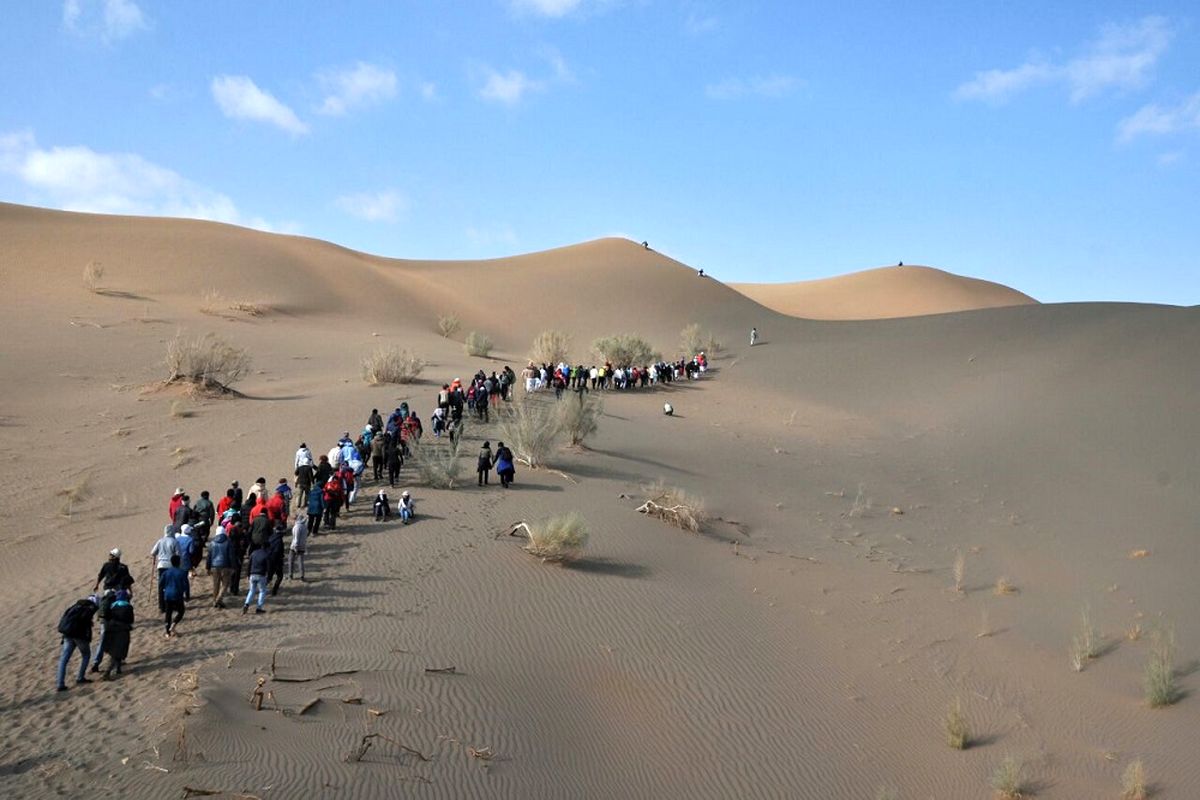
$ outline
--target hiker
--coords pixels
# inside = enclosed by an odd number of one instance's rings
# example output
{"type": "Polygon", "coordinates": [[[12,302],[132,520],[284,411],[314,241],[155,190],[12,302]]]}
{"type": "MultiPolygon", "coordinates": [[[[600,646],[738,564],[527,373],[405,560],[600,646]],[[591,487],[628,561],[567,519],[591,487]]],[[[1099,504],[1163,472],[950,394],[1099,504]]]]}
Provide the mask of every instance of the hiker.
{"type": "MultiPolygon", "coordinates": [[[[201,549],[198,542],[193,535],[193,527],[189,524],[185,524],[182,528],[181,533],[175,538],[180,558],[180,568],[190,575],[193,568],[193,560],[195,556],[197,564],[201,549]]],[[[190,600],[190,592],[182,599],[190,600]]]]}
{"type": "Polygon", "coordinates": [[[440,438],[446,424],[446,409],[440,406],[431,413],[431,428],[435,438],[440,438]]]}
{"type": "Polygon", "coordinates": [[[490,446],[490,442],[485,441],[481,448],[477,458],[478,486],[488,485],[490,472],[494,464],[493,456],[490,446]]]}
{"type": "Polygon", "coordinates": [[[338,474],[333,473],[323,487],[324,523],[329,530],[335,530],[337,517],[344,498],[344,485],[338,474]]]}
{"type": "Polygon", "coordinates": [[[287,531],[286,524],[278,523],[274,528],[268,543],[269,556],[267,578],[268,585],[274,577],[274,584],[271,590],[271,596],[277,595],[284,575],[284,568],[285,546],[284,541],[287,531]]]}
{"type": "Polygon", "coordinates": [[[391,514],[390,501],[385,490],[381,487],[373,504],[374,518],[376,522],[390,519],[391,514]]]}
{"type": "Polygon", "coordinates": [[[114,672],[119,675],[129,650],[131,632],[135,619],[130,593],[125,590],[118,590],[107,612],[101,635],[100,646],[93,671],[99,667],[101,654],[109,655],[109,663],[102,676],[102,680],[110,680],[114,672]]]}
{"type": "Polygon", "coordinates": [[[230,543],[231,561],[229,565],[232,569],[229,581],[228,593],[233,595],[240,594],[240,580],[242,572],[242,565],[247,547],[246,534],[241,518],[240,512],[230,509],[223,526],[230,543]]]}
{"type": "Polygon", "coordinates": [[[150,552],[151,558],[157,571],[158,587],[158,601],[160,613],[166,610],[163,594],[163,585],[162,581],[164,573],[172,566],[171,561],[172,557],[177,557],[179,553],[178,546],[175,540],[171,525],[166,525],[164,529],[162,538],[157,541],[150,552]]]}
{"type": "Polygon", "coordinates": [[[100,622],[99,644],[94,654],[90,671],[97,674],[105,652],[104,641],[108,612],[116,597],[116,589],[106,589],[100,599],[95,616],[100,622]]]}
{"type": "Polygon", "coordinates": [[[397,509],[403,524],[408,524],[413,518],[415,514],[415,507],[409,491],[405,490],[402,494],[397,509]]]}
{"type": "Polygon", "coordinates": [[[272,523],[282,523],[286,524],[290,507],[291,490],[287,483],[286,478],[281,478],[266,505],[266,513],[272,523]]]}
{"type": "Polygon", "coordinates": [[[193,534],[203,545],[212,533],[212,528],[216,514],[214,505],[211,500],[209,490],[203,490],[199,499],[192,508],[192,516],[193,534]]]}
{"type": "Polygon", "coordinates": [[[130,590],[135,581],[126,565],[121,562],[121,549],[113,548],[109,553],[108,559],[100,568],[93,591],[94,593],[100,590],[102,583],[104,589],[130,590]]]}
{"type": "Polygon", "coordinates": [[[307,506],[307,529],[314,536],[318,535],[325,507],[323,496],[323,488],[319,486],[315,486],[308,491],[307,506]]]}
{"type": "Polygon", "coordinates": [[[318,463],[313,475],[313,486],[318,487],[323,487],[333,473],[334,469],[327,455],[321,455],[318,463]]]}
{"type": "Polygon", "coordinates": [[[503,488],[508,488],[513,481],[515,474],[515,460],[512,452],[503,442],[499,442],[496,452],[494,463],[503,488]]]}
{"type": "Polygon", "coordinates": [[[756,345],[758,337],[757,327],[752,327],[750,334],[750,345],[752,346],[756,345]]]}
{"type": "Polygon", "coordinates": [[[399,472],[403,463],[403,458],[400,449],[394,437],[388,433],[383,436],[385,442],[384,449],[384,458],[387,466],[389,487],[395,488],[399,472]]]}
{"type": "Polygon", "coordinates": [[[249,537],[251,548],[256,548],[264,545],[268,541],[273,524],[269,516],[265,513],[260,512],[252,519],[249,529],[249,537]]]}
{"type": "Polygon", "coordinates": [[[219,528],[217,534],[209,544],[206,560],[206,573],[212,577],[213,597],[213,608],[225,608],[223,599],[229,586],[233,571],[234,547],[224,528],[219,528]]]}
{"type": "Polygon", "coordinates": [[[339,473],[343,485],[345,496],[345,507],[348,513],[350,506],[357,497],[358,488],[356,482],[355,473],[349,464],[343,463],[339,473]]]}
{"type": "Polygon", "coordinates": [[[381,481],[383,471],[386,461],[385,452],[388,439],[387,435],[378,432],[372,439],[370,447],[370,459],[373,470],[373,477],[376,482],[381,481]]]}
{"type": "Polygon", "coordinates": [[[673,416],[673,406],[668,402],[664,404],[664,414],[668,416],[673,416]]]}
{"type": "Polygon", "coordinates": [[[305,442],[302,442],[296,452],[294,459],[294,468],[297,469],[303,466],[312,466],[313,462],[313,455],[305,442]]]}
{"type": "Polygon", "coordinates": [[[190,505],[190,497],[185,494],[180,497],[180,502],[175,508],[172,526],[172,531],[177,534],[181,531],[184,524],[188,524],[191,518],[192,512],[190,505]]]}
{"type": "Polygon", "coordinates": [[[367,424],[376,435],[382,432],[384,428],[384,422],[377,408],[372,410],[368,419],[367,424]]]}
{"type": "Polygon", "coordinates": [[[295,562],[299,562],[301,583],[305,581],[304,557],[306,552],[306,546],[308,531],[308,524],[306,518],[298,515],[292,529],[292,537],[289,550],[288,571],[289,580],[295,579],[295,562]]]}
{"type": "Polygon", "coordinates": [[[244,493],[237,480],[231,482],[231,488],[234,493],[233,497],[234,507],[240,508],[243,504],[244,493]]]}
{"type": "Polygon", "coordinates": [[[77,649],[80,653],[82,659],[76,678],[76,684],[89,683],[86,672],[90,658],[90,643],[92,635],[93,617],[99,605],[94,595],[77,601],[65,611],[59,621],[57,630],[62,635],[61,652],[57,673],[57,691],[66,691],[65,674],[70,657],[77,649]]]}
{"type": "Polygon", "coordinates": [[[178,554],[171,556],[171,565],[159,579],[164,601],[165,632],[164,637],[169,638],[175,633],[175,629],[184,616],[185,610],[184,599],[190,595],[190,585],[187,572],[180,567],[181,560],[178,554]],[[172,623],[172,614],[175,615],[172,623]]]}
{"type": "Polygon", "coordinates": [[[174,522],[178,508],[183,503],[184,489],[181,487],[176,489],[171,498],[169,503],[168,514],[168,519],[173,522],[174,522]]]}
{"type": "Polygon", "coordinates": [[[296,467],[295,471],[296,485],[297,509],[303,510],[307,502],[309,491],[314,486],[314,466],[310,463],[296,467]]]}
{"type": "Polygon", "coordinates": [[[264,608],[267,590],[267,575],[269,568],[270,553],[269,548],[265,545],[252,551],[250,555],[249,578],[249,590],[246,596],[243,607],[243,614],[247,613],[255,594],[257,593],[257,601],[256,614],[265,613],[264,608]]]}

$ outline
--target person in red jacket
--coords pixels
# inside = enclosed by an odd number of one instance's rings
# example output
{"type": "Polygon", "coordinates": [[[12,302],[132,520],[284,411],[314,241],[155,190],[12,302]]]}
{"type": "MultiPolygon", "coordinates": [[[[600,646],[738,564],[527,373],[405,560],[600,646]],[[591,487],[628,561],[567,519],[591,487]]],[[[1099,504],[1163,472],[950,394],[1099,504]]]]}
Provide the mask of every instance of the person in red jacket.
{"type": "Polygon", "coordinates": [[[177,488],[171,498],[169,505],[169,520],[174,522],[176,512],[179,507],[183,504],[184,490],[183,488],[177,488]]]}
{"type": "Polygon", "coordinates": [[[353,500],[357,497],[356,480],[353,469],[347,463],[343,463],[338,474],[342,481],[344,493],[344,505],[348,511],[353,500]]]}
{"type": "Polygon", "coordinates": [[[339,473],[334,473],[324,485],[323,492],[325,523],[326,528],[332,530],[336,529],[336,519],[344,498],[344,492],[343,483],[339,473]]]}
{"type": "Polygon", "coordinates": [[[266,512],[272,523],[282,523],[286,525],[289,507],[289,503],[286,499],[284,492],[278,487],[272,494],[266,505],[266,512]]]}
{"type": "Polygon", "coordinates": [[[247,522],[252,522],[261,514],[265,513],[267,498],[265,497],[258,497],[255,504],[252,508],[249,513],[247,522]]]}
{"type": "Polygon", "coordinates": [[[223,520],[225,512],[234,507],[235,503],[235,490],[231,488],[226,491],[225,495],[218,503],[216,513],[216,520],[223,520]]]}

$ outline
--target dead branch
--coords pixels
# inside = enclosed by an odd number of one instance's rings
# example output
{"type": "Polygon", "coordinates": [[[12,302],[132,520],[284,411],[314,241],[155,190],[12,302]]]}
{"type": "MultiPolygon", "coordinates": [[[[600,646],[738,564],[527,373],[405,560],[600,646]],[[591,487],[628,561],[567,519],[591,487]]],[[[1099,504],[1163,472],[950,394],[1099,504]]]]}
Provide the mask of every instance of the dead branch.
{"type": "Polygon", "coordinates": [[[343,759],[348,763],[360,762],[365,756],[376,739],[391,743],[402,750],[415,756],[424,762],[430,762],[431,758],[426,756],[418,750],[410,747],[396,740],[379,733],[370,733],[364,735],[358,745],[343,759]]]}
{"type": "Polygon", "coordinates": [[[251,694],[250,701],[255,707],[255,711],[261,711],[264,698],[264,685],[267,679],[263,676],[259,676],[256,685],[251,694]]]}
{"type": "Polygon", "coordinates": [[[323,679],[328,677],[355,674],[361,671],[357,669],[351,669],[349,670],[340,670],[323,673],[319,675],[308,677],[298,677],[272,676],[272,679],[277,682],[286,682],[295,683],[310,682],[323,679]]]}
{"type": "Polygon", "coordinates": [[[423,671],[427,674],[458,674],[455,666],[451,665],[446,667],[436,668],[426,667],[423,671]]]}
{"type": "Polygon", "coordinates": [[[518,536],[517,530],[524,529],[524,538],[531,538],[531,530],[529,525],[525,521],[521,521],[512,524],[508,533],[509,536],[518,536]]]}

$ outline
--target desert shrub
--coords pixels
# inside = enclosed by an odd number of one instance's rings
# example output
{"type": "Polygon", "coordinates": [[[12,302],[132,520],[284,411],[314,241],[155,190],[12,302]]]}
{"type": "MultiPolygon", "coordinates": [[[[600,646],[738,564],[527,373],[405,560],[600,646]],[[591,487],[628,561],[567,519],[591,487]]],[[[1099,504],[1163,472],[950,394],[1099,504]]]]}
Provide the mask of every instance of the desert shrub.
{"type": "Polygon", "coordinates": [[[182,419],[192,417],[195,413],[183,399],[177,399],[172,402],[170,409],[170,418],[182,419]]]}
{"type": "Polygon", "coordinates": [[[462,462],[459,457],[466,423],[460,425],[453,440],[425,440],[421,442],[409,441],[411,454],[408,463],[413,467],[422,483],[433,488],[453,489],[462,472],[462,462]]]}
{"type": "Polygon", "coordinates": [[[1078,632],[1073,636],[1070,649],[1070,659],[1072,668],[1077,672],[1083,671],[1089,661],[1098,655],[1097,635],[1091,620],[1089,607],[1085,605],[1081,612],[1078,632]]]}
{"type": "Polygon", "coordinates": [[[681,330],[679,347],[681,355],[687,358],[693,357],[702,351],[711,356],[721,352],[723,345],[711,331],[703,332],[699,323],[691,323],[681,330]]]}
{"type": "Polygon", "coordinates": [[[445,338],[449,338],[461,328],[461,322],[459,318],[456,314],[445,314],[439,316],[437,322],[437,330],[439,334],[445,338]]]}
{"type": "Polygon", "coordinates": [[[58,511],[60,516],[70,518],[78,505],[90,499],[92,495],[91,480],[89,475],[83,475],[73,484],[57,491],[56,496],[61,500],[58,511]]]}
{"type": "Polygon", "coordinates": [[[381,346],[362,359],[362,371],[364,380],[371,385],[378,385],[388,383],[403,384],[415,382],[425,367],[424,360],[406,349],[393,346],[381,346]]]}
{"type": "Polygon", "coordinates": [[[470,356],[485,357],[489,356],[493,347],[493,343],[491,339],[484,334],[474,331],[470,331],[465,338],[464,347],[466,354],[470,356]]]}
{"type": "Polygon", "coordinates": [[[1132,762],[1127,766],[1122,775],[1122,800],[1145,800],[1149,796],[1146,782],[1143,762],[1139,759],[1132,762]]]}
{"type": "Polygon", "coordinates": [[[597,431],[599,418],[603,412],[603,402],[599,396],[582,392],[571,393],[556,405],[557,423],[573,445],[582,445],[585,439],[597,431]]]}
{"type": "Polygon", "coordinates": [[[220,315],[225,306],[225,301],[221,294],[215,289],[206,289],[201,295],[200,311],[205,314],[212,315],[220,315]]]}
{"type": "Polygon", "coordinates": [[[1011,756],[1006,756],[1002,762],[996,767],[990,778],[990,784],[995,791],[996,797],[1005,800],[1017,800],[1022,797],[1025,781],[1023,764],[1011,756]]]}
{"type": "Polygon", "coordinates": [[[965,591],[965,576],[966,556],[961,550],[957,550],[953,566],[954,586],[954,591],[961,594],[965,591]]]}
{"type": "Polygon", "coordinates": [[[1152,708],[1164,707],[1173,704],[1178,696],[1175,678],[1174,661],[1176,645],[1174,631],[1170,627],[1155,629],[1151,635],[1150,656],[1144,671],[1144,690],[1147,703],[1152,708]]]}
{"type": "Polygon", "coordinates": [[[250,366],[250,356],[245,349],[235,347],[214,334],[210,333],[198,338],[187,338],[180,332],[168,342],[165,362],[168,372],[167,383],[186,382],[198,389],[228,391],[234,382],[244,377],[250,366]]]}
{"type": "Polygon", "coordinates": [[[623,334],[598,338],[592,343],[592,348],[596,355],[616,365],[643,365],[658,361],[660,356],[645,339],[633,334],[623,334]]]}
{"type": "Polygon", "coordinates": [[[104,271],[102,264],[98,261],[93,260],[88,262],[84,267],[82,277],[83,283],[86,289],[94,293],[100,292],[104,271]]]}
{"type": "Polygon", "coordinates": [[[584,518],[577,512],[573,511],[529,526],[529,541],[525,549],[534,555],[548,561],[567,561],[578,557],[588,540],[588,532],[584,518]]]}
{"type": "Polygon", "coordinates": [[[695,533],[700,531],[708,517],[705,511],[703,499],[689,494],[681,489],[667,485],[661,481],[643,487],[646,499],[638,511],[649,514],[683,530],[695,533]]]}
{"type": "Polygon", "coordinates": [[[969,729],[962,710],[961,698],[956,698],[954,703],[950,706],[944,721],[947,743],[952,749],[961,750],[965,749],[969,742],[969,729]]]}
{"type": "Polygon", "coordinates": [[[232,311],[254,317],[259,317],[267,315],[271,310],[270,304],[264,301],[234,301],[229,304],[228,309],[232,311]]]}
{"type": "Polygon", "coordinates": [[[1007,578],[1003,576],[997,579],[993,592],[997,596],[1004,596],[1016,594],[1018,590],[1007,578]]]}
{"type": "Polygon", "coordinates": [[[538,364],[557,364],[565,362],[569,355],[570,345],[570,335],[557,330],[545,330],[538,334],[533,341],[529,354],[529,359],[538,364]]]}
{"type": "Polygon", "coordinates": [[[560,429],[552,409],[532,398],[522,396],[506,406],[502,406],[498,414],[499,428],[503,439],[513,451],[516,458],[533,469],[543,466],[554,445],[560,429]]]}

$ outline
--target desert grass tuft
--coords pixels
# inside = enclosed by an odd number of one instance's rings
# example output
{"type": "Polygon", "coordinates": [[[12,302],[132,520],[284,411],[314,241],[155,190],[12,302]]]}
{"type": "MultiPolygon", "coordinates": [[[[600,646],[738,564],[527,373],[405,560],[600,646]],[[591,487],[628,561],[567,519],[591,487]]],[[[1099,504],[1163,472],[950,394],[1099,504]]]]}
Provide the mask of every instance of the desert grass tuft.
{"type": "Polygon", "coordinates": [[[370,385],[395,384],[406,384],[415,382],[427,364],[424,360],[406,349],[393,346],[381,346],[363,358],[361,362],[363,380],[370,385]]]}
{"type": "Polygon", "coordinates": [[[1006,756],[1002,762],[996,767],[990,777],[989,782],[998,800],[1018,800],[1023,797],[1025,780],[1024,767],[1021,761],[1011,756],[1006,756]]]}
{"type": "Polygon", "coordinates": [[[682,489],[668,485],[660,480],[642,487],[646,500],[637,510],[660,519],[677,528],[697,534],[703,527],[708,518],[703,498],[691,495],[682,489]]]}
{"type": "Polygon", "coordinates": [[[225,307],[225,301],[221,294],[215,289],[210,288],[201,293],[199,310],[203,313],[209,315],[220,315],[225,307]]]}
{"type": "Polygon", "coordinates": [[[975,638],[987,638],[993,635],[993,631],[991,627],[989,611],[985,607],[981,611],[979,628],[975,638]]]}
{"type": "Polygon", "coordinates": [[[538,468],[545,465],[559,435],[560,427],[552,409],[542,402],[532,397],[519,397],[499,409],[497,415],[500,433],[506,443],[513,451],[516,458],[531,468],[538,468]]]}
{"type": "Polygon", "coordinates": [[[78,505],[92,497],[92,492],[90,476],[84,474],[75,483],[56,492],[56,496],[61,499],[58,511],[59,515],[67,518],[71,518],[78,505]]]}
{"type": "Polygon", "coordinates": [[[439,315],[436,326],[437,332],[444,338],[450,338],[461,328],[461,319],[455,314],[450,313],[448,314],[439,315]]]}
{"type": "Polygon", "coordinates": [[[494,346],[492,340],[486,335],[475,331],[471,331],[466,335],[464,343],[464,351],[468,356],[481,357],[489,357],[494,346]]]}
{"type": "Polygon", "coordinates": [[[188,406],[186,402],[181,399],[176,399],[171,403],[170,412],[171,418],[179,419],[190,418],[194,416],[195,412],[188,406]]]}
{"type": "Polygon", "coordinates": [[[599,419],[603,412],[603,402],[598,395],[576,392],[568,395],[556,405],[556,415],[558,424],[573,446],[581,446],[586,438],[597,432],[599,419]]]}
{"type": "Polygon", "coordinates": [[[952,749],[961,750],[966,749],[970,741],[969,728],[963,713],[961,698],[956,698],[950,706],[944,721],[947,743],[952,749]]]}
{"type": "Polygon", "coordinates": [[[1151,635],[1150,657],[1145,667],[1143,677],[1145,698],[1149,707],[1156,708],[1168,706],[1176,702],[1178,695],[1174,665],[1176,647],[1175,634],[1171,626],[1155,628],[1151,635]]]}
{"type": "Polygon", "coordinates": [[[966,557],[962,550],[957,550],[953,567],[954,586],[953,588],[956,593],[962,594],[965,590],[965,575],[966,557]]]}
{"type": "Polygon", "coordinates": [[[538,364],[557,364],[565,362],[569,356],[571,340],[570,335],[558,330],[544,330],[534,338],[529,354],[529,359],[538,364]]]}
{"type": "Polygon", "coordinates": [[[168,342],[165,363],[169,373],[164,383],[186,383],[201,391],[231,391],[231,386],[245,375],[250,365],[250,356],[245,349],[235,347],[212,333],[196,338],[189,338],[178,332],[175,337],[168,342]]]}
{"type": "Polygon", "coordinates": [[[1121,800],[1146,800],[1149,795],[1147,787],[1143,762],[1139,759],[1128,764],[1122,775],[1121,781],[1122,787],[1121,800]]]}
{"type": "Polygon", "coordinates": [[[1135,623],[1127,629],[1125,634],[1127,639],[1132,642],[1140,640],[1143,632],[1142,627],[1140,623],[1135,623]]]}
{"type": "Polygon", "coordinates": [[[873,505],[872,499],[865,494],[865,488],[864,484],[860,483],[857,488],[857,492],[847,516],[851,518],[857,518],[865,516],[871,509],[873,505]]]}
{"type": "Polygon", "coordinates": [[[104,275],[104,268],[100,262],[94,260],[89,262],[84,266],[82,277],[84,287],[89,291],[93,293],[99,293],[103,290],[101,282],[104,275]]]}
{"type": "Polygon", "coordinates": [[[1074,671],[1079,672],[1083,671],[1089,661],[1095,658],[1098,654],[1097,634],[1092,623],[1089,606],[1085,604],[1081,612],[1078,631],[1072,638],[1069,652],[1071,665],[1074,671]]]}
{"type": "Polygon", "coordinates": [[[1004,596],[1016,594],[1019,590],[1005,577],[1001,577],[997,579],[994,589],[994,594],[997,596],[1004,596]]]}
{"type": "Polygon", "coordinates": [[[545,561],[570,561],[578,557],[588,541],[588,531],[584,518],[577,512],[573,511],[529,526],[529,542],[524,549],[545,561]]]}
{"type": "Polygon", "coordinates": [[[458,428],[454,437],[445,441],[427,440],[411,443],[411,455],[409,461],[422,483],[433,488],[453,489],[461,476],[462,470],[462,462],[459,458],[465,430],[465,423],[458,428]]]}

